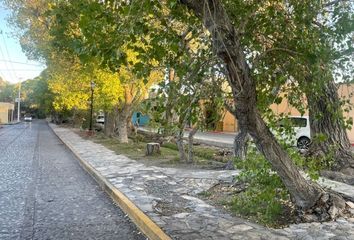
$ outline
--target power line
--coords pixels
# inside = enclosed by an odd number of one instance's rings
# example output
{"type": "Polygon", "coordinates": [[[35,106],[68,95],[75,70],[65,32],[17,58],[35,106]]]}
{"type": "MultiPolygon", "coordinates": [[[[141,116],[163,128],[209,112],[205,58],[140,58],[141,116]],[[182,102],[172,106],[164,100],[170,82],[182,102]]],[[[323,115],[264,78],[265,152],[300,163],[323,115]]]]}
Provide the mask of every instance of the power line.
{"type": "MultiPolygon", "coordinates": [[[[3,57],[4,57],[4,56],[1,45],[0,46],[0,52],[3,57]]],[[[6,61],[5,64],[6,71],[9,71],[9,69],[6,61]]],[[[3,77],[3,79],[6,79],[5,74],[4,75],[2,71],[1,74],[3,77]]],[[[13,75],[11,73],[13,72],[10,72],[10,75],[13,75]]],[[[9,76],[12,77],[14,76],[9,76]]]]}
{"type": "Polygon", "coordinates": [[[43,67],[43,65],[37,64],[26,63],[14,61],[2,59],[0,59],[0,62],[6,62],[18,64],[33,66],[43,67]]]}
{"type": "MultiPolygon", "coordinates": [[[[3,53],[1,45],[0,46],[0,52],[3,58],[5,58],[4,54],[3,53]]],[[[8,65],[7,64],[9,63],[5,62],[5,68],[8,69],[8,65]]],[[[1,74],[5,80],[5,73],[4,75],[1,71],[1,74]]]]}
{"type": "Polygon", "coordinates": [[[0,71],[41,71],[43,70],[35,69],[12,69],[6,68],[8,69],[0,69],[0,71]]]}
{"type": "MultiPolygon", "coordinates": [[[[6,42],[3,31],[1,29],[0,34],[1,36],[2,34],[2,39],[4,43],[5,48],[7,55],[7,56],[9,60],[10,65],[13,69],[13,67],[9,53],[6,42]]],[[[17,72],[14,72],[10,71],[11,75],[16,78],[13,79],[18,79],[18,77],[16,73],[17,72]]],[[[3,57],[3,59],[6,59],[6,57],[5,57],[3,52],[1,48],[0,49],[1,49],[1,53],[3,57]]],[[[9,69],[6,62],[5,61],[6,69],[9,69]]]]}

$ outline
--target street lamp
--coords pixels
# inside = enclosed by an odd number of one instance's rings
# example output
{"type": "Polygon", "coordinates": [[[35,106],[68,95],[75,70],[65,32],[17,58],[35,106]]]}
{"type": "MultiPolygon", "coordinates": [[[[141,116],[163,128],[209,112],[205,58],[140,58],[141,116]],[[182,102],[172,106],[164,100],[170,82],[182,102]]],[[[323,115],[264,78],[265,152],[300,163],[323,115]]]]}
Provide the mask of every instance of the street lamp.
{"type": "Polygon", "coordinates": [[[91,94],[90,109],[90,120],[89,129],[90,133],[92,131],[93,119],[93,99],[95,84],[92,80],[90,84],[91,88],[91,94]]]}

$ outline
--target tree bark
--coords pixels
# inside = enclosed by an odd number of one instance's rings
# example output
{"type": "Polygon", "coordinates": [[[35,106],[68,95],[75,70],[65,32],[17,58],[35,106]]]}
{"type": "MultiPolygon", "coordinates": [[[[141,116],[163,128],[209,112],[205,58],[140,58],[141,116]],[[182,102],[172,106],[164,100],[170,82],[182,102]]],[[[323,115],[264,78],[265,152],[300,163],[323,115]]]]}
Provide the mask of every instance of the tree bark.
{"type": "Polygon", "coordinates": [[[177,133],[176,138],[176,142],[179,153],[180,159],[182,161],[186,161],[186,157],[185,150],[183,142],[183,138],[184,132],[185,131],[181,130],[177,133]]]}
{"type": "MultiPolygon", "coordinates": [[[[234,153],[233,151],[234,157],[238,158],[242,160],[245,160],[247,156],[248,141],[250,140],[250,137],[244,129],[241,129],[239,126],[239,130],[234,139],[233,148],[234,146],[234,153]]],[[[236,113],[234,108],[227,103],[225,101],[224,105],[227,111],[228,111],[237,119],[236,113]]]]}
{"type": "Polygon", "coordinates": [[[343,122],[343,115],[342,108],[335,83],[332,78],[325,84],[321,85],[321,89],[314,93],[313,92],[306,94],[307,96],[309,111],[309,115],[312,138],[316,138],[316,135],[325,135],[325,139],[321,141],[314,140],[311,145],[309,152],[310,155],[321,156],[326,156],[332,151],[334,151],[333,159],[334,163],[332,170],[341,171],[345,172],[349,170],[348,168],[353,168],[354,164],[354,160],[353,155],[350,149],[351,146],[343,122]]]}
{"type": "Polygon", "coordinates": [[[186,162],[191,163],[195,162],[194,161],[194,155],[193,146],[194,136],[196,133],[198,129],[198,127],[194,127],[189,133],[188,138],[188,161],[186,162]]]}
{"type": "Polygon", "coordinates": [[[278,173],[287,189],[288,189],[296,205],[303,209],[309,209],[316,205],[325,191],[317,184],[307,181],[301,174],[298,169],[285,151],[281,147],[263,120],[257,108],[256,95],[256,84],[250,73],[250,69],[246,61],[237,30],[230,21],[224,8],[219,0],[206,0],[202,1],[196,0],[179,0],[184,4],[203,20],[205,26],[211,34],[213,48],[216,53],[224,62],[228,72],[228,80],[231,87],[236,105],[236,113],[240,129],[242,129],[250,134],[254,140],[256,145],[259,150],[271,164],[274,170],[278,173]]]}
{"type": "Polygon", "coordinates": [[[163,136],[168,136],[171,134],[172,134],[170,129],[167,127],[172,121],[173,123],[173,110],[172,112],[175,97],[172,89],[171,84],[175,79],[175,71],[173,68],[169,68],[168,71],[168,80],[169,86],[167,90],[167,99],[165,109],[165,117],[163,121],[164,131],[162,132],[163,136]]]}
{"type": "Polygon", "coordinates": [[[249,136],[247,132],[241,129],[240,132],[238,132],[234,139],[233,145],[234,147],[234,156],[239,159],[241,160],[245,160],[247,155],[248,143],[250,137],[249,136]]]}
{"type": "MultiPolygon", "coordinates": [[[[248,141],[250,140],[250,136],[249,135],[244,129],[240,129],[238,133],[236,135],[234,139],[233,146],[233,154],[237,159],[242,160],[242,161],[246,159],[247,155],[248,145],[248,141]]],[[[230,105],[229,103],[225,102],[224,103],[224,107],[237,119],[235,108],[230,105]]],[[[233,170],[235,169],[233,160],[229,160],[225,165],[224,168],[227,170],[233,170]]]]}
{"type": "Polygon", "coordinates": [[[118,136],[118,141],[122,143],[128,143],[128,125],[129,127],[128,120],[129,122],[132,114],[132,110],[131,106],[126,104],[122,108],[118,110],[118,113],[116,125],[118,136]]]}
{"type": "Polygon", "coordinates": [[[105,135],[109,137],[112,137],[114,133],[115,125],[115,117],[116,115],[113,109],[109,112],[105,112],[104,132],[105,135]]]}
{"type": "MultiPolygon", "coordinates": [[[[234,153],[233,151],[233,156],[239,160],[243,161],[246,159],[247,155],[248,146],[248,142],[250,139],[250,137],[245,130],[240,130],[236,135],[234,139],[233,146],[234,153]]],[[[224,169],[229,170],[233,170],[235,169],[234,165],[234,161],[235,160],[231,159],[224,165],[224,169]]]]}

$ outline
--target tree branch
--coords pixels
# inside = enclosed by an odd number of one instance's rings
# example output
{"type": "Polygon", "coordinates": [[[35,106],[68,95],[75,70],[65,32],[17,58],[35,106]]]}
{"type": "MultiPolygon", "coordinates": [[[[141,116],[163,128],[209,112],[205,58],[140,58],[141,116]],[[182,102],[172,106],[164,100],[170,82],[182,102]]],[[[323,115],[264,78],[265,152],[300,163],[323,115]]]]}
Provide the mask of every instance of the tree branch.
{"type": "Polygon", "coordinates": [[[252,65],[252,68],[258,64],[259,60],[263,58],[268,54],[272,52],[277,51],[288,53],[290,55],[304,55],[301,53],[297,52],[293,50],[287,49],[288,48],[274,47],[276,48],[272,48],[268,49],[256,57],[255,58],[252,65]]]}

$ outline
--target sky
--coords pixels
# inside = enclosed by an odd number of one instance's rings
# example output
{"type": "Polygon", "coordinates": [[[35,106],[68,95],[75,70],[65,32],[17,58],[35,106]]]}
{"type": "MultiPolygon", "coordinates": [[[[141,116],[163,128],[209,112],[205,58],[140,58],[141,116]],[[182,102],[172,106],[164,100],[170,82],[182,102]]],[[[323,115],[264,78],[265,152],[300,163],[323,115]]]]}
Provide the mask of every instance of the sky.
{"type": "Polygon", "coordinates": [[[1,78],[11,83],[15,83],[26,80],[35,78],[37,76],[45,69],[45,65],[39,62],[34,61],[30,61],[22,51],[19,40],[12,36],[13,29],[10,28],[8,22],[7,24],[7,19],[10,13],[10,11],[6,9],[0,0],[0,74],[1,78]]]}

